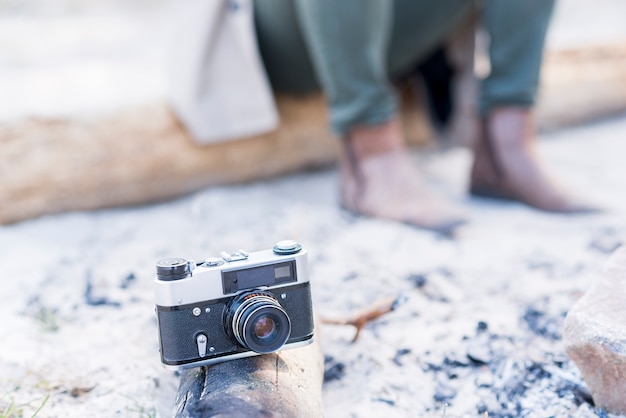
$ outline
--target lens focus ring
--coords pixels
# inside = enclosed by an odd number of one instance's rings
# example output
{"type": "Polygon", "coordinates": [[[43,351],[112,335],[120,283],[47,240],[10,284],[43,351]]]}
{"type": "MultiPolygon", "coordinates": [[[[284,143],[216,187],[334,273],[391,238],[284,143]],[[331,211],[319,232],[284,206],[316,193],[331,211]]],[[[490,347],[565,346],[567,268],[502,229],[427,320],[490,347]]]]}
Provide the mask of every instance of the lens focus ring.
{"type": "Polygon", "coordinates": [[[259,353],[269,353],[279,350],[289,338],[291,327],[289,318],[285,311],[271,294],[267,292],[254,292],[241,295],[231,304],[225,326],[230,328],[235,338],[242,346],[259,353]]]}

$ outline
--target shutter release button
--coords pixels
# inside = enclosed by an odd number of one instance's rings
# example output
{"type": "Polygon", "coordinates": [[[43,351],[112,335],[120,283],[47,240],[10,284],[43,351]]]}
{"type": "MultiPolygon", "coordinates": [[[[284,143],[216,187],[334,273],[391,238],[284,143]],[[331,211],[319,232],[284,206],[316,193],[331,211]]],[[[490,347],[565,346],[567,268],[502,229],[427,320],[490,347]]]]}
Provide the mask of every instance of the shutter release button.
{"type": "Polygon", "coordinates": [[[275,244],[273,250],[275,254],[282,255],[286,255],[298,253],[303,247],[297,242],[293,240],[282,240],[275,244]]]}

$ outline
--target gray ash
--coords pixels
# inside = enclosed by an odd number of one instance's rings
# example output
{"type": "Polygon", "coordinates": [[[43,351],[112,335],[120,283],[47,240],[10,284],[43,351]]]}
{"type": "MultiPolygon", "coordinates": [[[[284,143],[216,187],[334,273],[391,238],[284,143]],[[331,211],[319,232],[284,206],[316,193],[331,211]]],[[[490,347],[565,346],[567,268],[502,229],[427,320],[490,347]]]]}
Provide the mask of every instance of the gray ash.
{"type": "Polygon", "coordinates": [[[128,275],[123,278],[120,284],[120,288],[123,289],[127,289],[130,285],[136,281],[136,275],[132,272],[131,271],[128,275]]]}
{"type": "Polygon", "coordinates": [[[413,284],[416,288],[421,288],[425,286],[428,280],[426,274],[412,274],[407,277],[407,280],[413,284]]]}
{"type": "Polygon", "coordinates": [[[325,356],[325,367],[323,379],[324,383],[327,383],[336,380],[341,380],[345,375],[345,363],[337,361],[331,356],[325,356]]]}
{"type": "Polygon", "coordinates": [[[591,396],[574,364],[566,357],[552,353],[545,353],[544,358],[539,360],[529,360],[525,353],[526,348],[532,345],[536,337],[530,336],[521,337],[501,336],[491,333],[481,327],[474,337],[461,339],[457,349],[448,353],[438,363],[429,359],[424,370],[432,375],[435,388],[433,400],[436,404],[448,403],[453,404],[458,392],[457,375],[473,375],[474,389],[481,399],[476,405],[476,412],[481,415],[487,413],[489,417],[504,418],[526,416],[524,411],[552,410],[569,411],[585,404],[590,408],[595,408],[591,396]],[[476,352],[481,352],[477,359],[476,352]]]}
{"type": "Polygon", "coordinates": [[[119,308],[122,304],[119,302],[110,300],[107,296],[98,296],[94,295],[92,280],[90,271],[87,271],[85,278],[86,284],[84,294],[85,303],[90,306],[110,306],[119,308]]]}
{"type": "Polygon", "coordinates": [[[548,314],[544,309],[536,306],[528,306],[523,315],[523,321],[527,326],[535,335],[556,341],[561,339],[561,331],[566,312],[563,312],[556,316],[548,314]]]}

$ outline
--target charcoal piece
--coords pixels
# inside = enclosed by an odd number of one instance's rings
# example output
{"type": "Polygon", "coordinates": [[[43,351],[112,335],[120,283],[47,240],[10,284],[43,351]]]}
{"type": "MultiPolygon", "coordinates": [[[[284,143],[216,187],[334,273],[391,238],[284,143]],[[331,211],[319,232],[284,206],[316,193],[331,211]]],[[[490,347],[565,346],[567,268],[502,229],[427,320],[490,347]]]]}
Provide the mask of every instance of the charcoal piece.
{"type": "Polygon", "coordinates": [[[425,286],[428,280],[427,281],[427,276],[424,274],[412,274],[406,279],[410,282],[417,288],[421,288],[425,286]]]}
{"type": "Polygon", "coordinates": [[[401,349],[398,349],[395,354],[392,361],[393,361],[395,365],[402,366],[403,365],[401,359],[405,356],[411,353],[411,349],[405,348],[401,349]]]}
{"type": "Polygon", "coordinates": [[[553,340],[559,340],[561,337],[561,330],[562,318],[548,315],[547,313],[532,306],[528,306],[523,316],[523,320],[531,331],[535,334],[542,337],[553,340]]]}
{"type": "Polygon", "coordinates": [[[86,277],[86,286],[84,294],[86,304],[90,306],[107,306],[120,307],[121,303],[114,301],[109,300],[107,297],[101,296],[93,296],[93,286],[91,280],[91,275],[88,273],[86,277]]]}
{"type": "Polygon", "coordinates": [[[473,340],[468,346],[466,354],[471,361],[477,365],[484,365],[489,364],[492,358],[492,351],[487,340],[482,338],[477,340],[473,340]]]}
{"type": "Polygon", "coordinates": [[[332,356],[325,356],[325,369],[323,378],[324,384],[334,380],[338,380],[342,379],[345,375],[345,363],[336,361],[332,356]]]}
{"type": "Polygon", "coordinates": [[[479,321],[477,324],[476,328],[476,332],[479,333],[481,333],[488,330],[488,323],[483,321],[479,321]]]}
{"type": "Polygon", "coordinates": [[[131,272],[123,279],[120,285],[120,288],[125,289],[127,289],[134,281],[135,283],[136,278],[135,274],[132,272],[131,272]]]}
{"type": "Polygon", "coordinates": [[[385,403],[389,405],[394,406],[395,405],[395,401],[391,399],[380,397],[382,398],[377,398],[373,399],[374,401],[379,402],[385,403]]]}
{"type": "Polygon", "coordinates": [[[573,400],[577,407],[585,403],[590,405],[595,406],[593,399],[589,390],[586,386],[569,381],[564,380],[559,383],[555,389],[555,392],[561,399],[569,394],[573,395],[573,400]]]}
{"type": "Polygon", "coordinates": [[[607,413],[605,409],[603,408],[599,408],[595,410],[595,412],[598,417],[599,418],[609,418],[607,413]]]}
{"type": "Polygon", "coordinates": [[[553,353],[552,356],[552,361],[557,367],[562,368],[569,362],[569,358],[566,354],[562,353],[553,353]]]}
{"type": "Polygon", "coordinates": [[[457,394],[457,390],[450,386],[439,383],[435,391],[433,397],[436,402],[446,402],[451,400],[455,398],[457,394]]]}
{"type": "Polygon", "coordinates": [[[526,382],[533,383],[543,379],[549,378],[552,376],[551,373],[544,369],[544,368],[540,363],[533,362],[527,367],[526,374],[526,382]]]}
{"type": "Polygon", "coordinates": [[[466,357],[464,357],[460,356],[455,353],[450,353],[444,358],[443,363],[444,365],[450,367],[466,367],[470,365],[469,361],[467,361],[466,357]]]}

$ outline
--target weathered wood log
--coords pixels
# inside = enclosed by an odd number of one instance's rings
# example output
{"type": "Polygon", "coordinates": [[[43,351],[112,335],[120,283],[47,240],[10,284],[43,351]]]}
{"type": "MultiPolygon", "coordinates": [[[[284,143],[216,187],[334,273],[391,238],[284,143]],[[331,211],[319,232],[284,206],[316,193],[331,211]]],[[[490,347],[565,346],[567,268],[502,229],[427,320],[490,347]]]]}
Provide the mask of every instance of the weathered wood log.
{"type": "MultiPolygon", "coordinates": [[[[307,97],[278,97],[278,103],[282,124],[276,131],[250,138],[206,146],[195,145],[163,103],[156,103],[86,120],[51,120],[31,119],[0,124],[0,223],[10,223],[50,213],[147,203],[176,197],[208,186],[255,180],[304,169],[328,165],[336,159],[337,143],[327,129],[325,106],[321,94],[307,97]]],[[[578,123],[626,110],[626,43],[612,45],[590,46],[580,50],[549,52],[543,74],[543,90],[538,110],[539,126],[552,128],[578,123]]],[[[408,139],[413,143],[423,143],[433,136],[423,111],[416,105],[405,109],[404,121],[408,139]]],[[[460,126],[455,126],[454,132],[473,132],[472,117],[464,117],[460,126]]]]}
{"type": "Polygon", "coordinates": [[[295,99],[285,98],[279,102],[284,122],[281,129],[271,133],[233,142],[226,142],[204,147],[196,144],[190,139],[164,103],[157,103],[87,120],[30,120],[0,125],[0,223],[13,222],[47,213],[145,203],[176,197],[211,185],[250,181],[303,168],[328,164],[334,158],[335,144],[327,132],[320,98],[295,99]]]}
{"type": "Polygon", "coordinates": [[[260,417],[323,417],[323,411],[321,391],[323,379],[324,363],[322,352],[318,341],[308,346],[260,356],[250,357],[184,371],[181,376],[181,383],[177,395],[174,416],[178,418],[241,417],[251,418],[260,417]]]}
{"type": "MultiPolygon", "coordinates": [[[[32,120],[0,125],[0,223],[9,223],[49,213],[147,203],[177,197],[206,187],[261,179],[299,170],[327,165],[335,161],[337,144],[327,127],[325,106],[320,94],[302,98],[279,97],[278,102],[282,123],[280,129],[263,135],[205,146],[198,145],[191,140],[164,103],[127,110],[105,117],[86,120],[32,120]]],[[[420,115],[416,110],[406,110],[417,115],[409,118],[410,137],[424,139],[429,136],[427,123],[419,123],[420,115]]]]}
{"type": "Polygon", "coordinates": [[[584,46],[578,48],[548,51],[544,59],[538,112],[540,128],[551,129],[575,125],[601,118],[622,114],[626,109],[626,38],[618,42],[584,46]]]}

